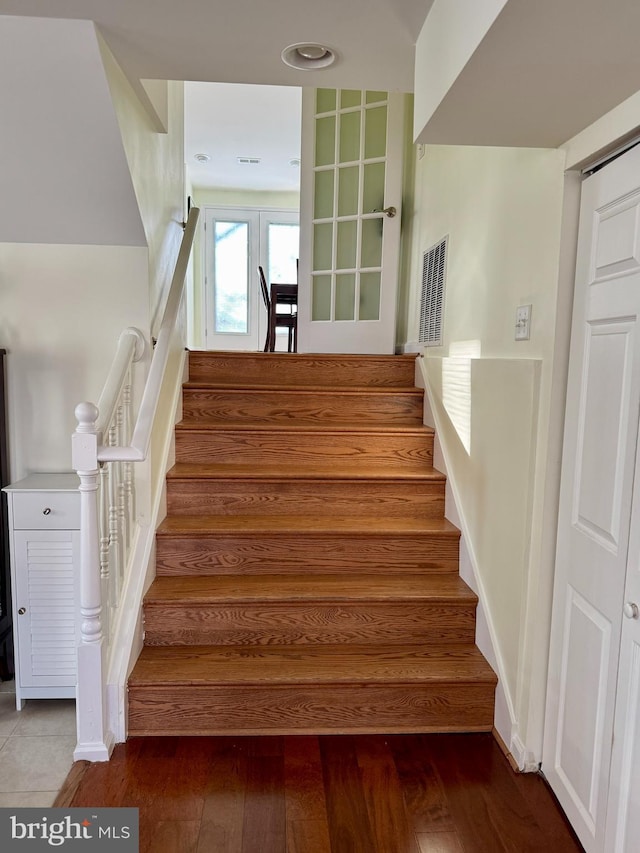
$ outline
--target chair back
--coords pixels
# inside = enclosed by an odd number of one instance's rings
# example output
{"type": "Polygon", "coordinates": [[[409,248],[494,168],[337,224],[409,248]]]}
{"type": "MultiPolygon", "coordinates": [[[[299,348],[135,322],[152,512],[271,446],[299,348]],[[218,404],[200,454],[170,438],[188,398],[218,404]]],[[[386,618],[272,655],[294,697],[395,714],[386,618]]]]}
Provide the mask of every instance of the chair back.
{"type": "Polygon", "coordinates": [[[259,264],[258,271],[262,295],[265,306],[268,313],[270,309],[270,300],[269,293],[266,280],[264,273],[263,267],[259,264]]]}

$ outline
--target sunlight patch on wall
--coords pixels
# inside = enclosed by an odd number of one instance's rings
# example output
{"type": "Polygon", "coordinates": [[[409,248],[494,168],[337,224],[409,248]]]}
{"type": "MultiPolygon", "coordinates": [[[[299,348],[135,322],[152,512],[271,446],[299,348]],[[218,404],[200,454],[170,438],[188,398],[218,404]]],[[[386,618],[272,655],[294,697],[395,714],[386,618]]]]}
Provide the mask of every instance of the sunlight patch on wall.
{"type": "Polygon", "coordinates": [[[443,403],[449,417],[467,454],[471,454],[471,360],[481,356],[481,342],[477,340],[452,343],[449,348],[449,357],[443,358],[442,363],[442,383],[443,403]]]}

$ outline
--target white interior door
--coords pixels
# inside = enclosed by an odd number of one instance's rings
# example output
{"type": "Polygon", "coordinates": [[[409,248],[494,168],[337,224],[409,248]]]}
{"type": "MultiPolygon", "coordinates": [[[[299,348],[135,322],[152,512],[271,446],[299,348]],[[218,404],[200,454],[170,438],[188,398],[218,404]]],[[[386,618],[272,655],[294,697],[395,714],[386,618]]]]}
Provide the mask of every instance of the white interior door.
{"type": "Polygon", "coordinates": [[[638,718],[638,680],[640,672],[637,620],[622,620],[627,576],[631,595],[638,595],[637,569],[640,552],[638,521],[640,502],[632,513],[640,395],[640,354],[638,320],[640,312],[640,151],[638,147],[587,179],[583,185],[565,427],[543,767],[544,772],[588,853],[606,850],[637,850],[637,832],[632,846],[605,846],[605,829],[612,807],[617,817],[607,831],[611,837],[630,820],[638,822],[638,804],[629,812],[628,792],[639,793],[638,761],[632,769],[628,757],[636,755],[635,736],[638,718]],[[613,756],[614,712],[616,716],[615,750],[613,756]],[[637,563],[627,572],[630,555],[637,563]],[[625,625],[621,658],[622,621],[625,625]]]}
{"type": "Polygon", "coordinates": [[[298,350],[306,352],[393,353],[395,348],[396,308],[400,236],[405,96],[371,91],[320,89],[304,89],[302,109],[301,242],[299,291],[298,350]],[[378,212],[386,208],[395,208],[393,216],[378,212]]]}

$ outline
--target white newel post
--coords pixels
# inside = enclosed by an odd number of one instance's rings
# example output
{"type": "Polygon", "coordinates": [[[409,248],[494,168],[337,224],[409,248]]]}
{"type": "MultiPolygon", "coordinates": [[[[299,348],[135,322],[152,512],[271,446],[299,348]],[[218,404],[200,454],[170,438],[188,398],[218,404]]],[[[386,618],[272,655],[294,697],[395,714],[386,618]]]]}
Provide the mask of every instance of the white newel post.
{"type": "Polygon", "coordinates": [[[113,734],[107,731],[106,712],[106,651],[102,628],[102,586],[100,556],[100,536],[98,520],[98,491],[99,473],[97,456],[99,437],[96,431],[97,409],[92,403],[80,403],[75,410],[78,425],[72,439],[72,463],[80,479],[81,528],[80,533],[80,600],[81,632],[77,663],[78,677],[76,702],[77,738],[74,760],[107,761],[114,746],[113,734]]]}

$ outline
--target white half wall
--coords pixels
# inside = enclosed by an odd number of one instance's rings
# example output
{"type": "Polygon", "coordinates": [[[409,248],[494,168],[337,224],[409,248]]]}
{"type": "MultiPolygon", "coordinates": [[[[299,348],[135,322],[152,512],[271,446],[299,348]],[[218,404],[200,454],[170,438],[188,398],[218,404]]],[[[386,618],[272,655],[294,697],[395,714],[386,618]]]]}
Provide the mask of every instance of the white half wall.
{"type": "Polygon", "coordinates": [[[435,467],[447,475],[446,517],[461,528],[460,575],[479,596],[476,643],[500,678],[496,698],[495,726],[504,742],[510,746],[517,724],[517,698],[524,599],[529,561],[531,508],[533,497],[533,469],[535,461],[535,437],[539,399],[540,359],[480,359],[455,357],[451,358],[419,358],[418,363],[427,392],[425,423],[436,428],[435,467]]]}

